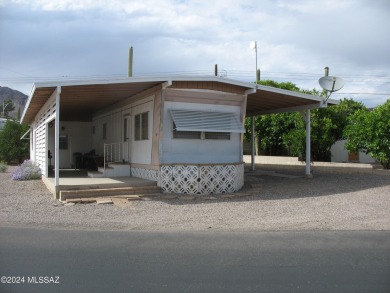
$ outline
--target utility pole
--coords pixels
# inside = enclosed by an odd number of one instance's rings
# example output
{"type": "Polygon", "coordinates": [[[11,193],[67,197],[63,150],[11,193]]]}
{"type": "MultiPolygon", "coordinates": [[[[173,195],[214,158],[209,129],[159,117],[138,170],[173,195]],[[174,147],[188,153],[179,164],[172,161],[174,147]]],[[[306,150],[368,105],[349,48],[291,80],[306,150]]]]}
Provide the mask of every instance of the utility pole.
{"type": "Polygon", "coordinates": [[[128,69],[128,77],[132,77],[133,75],[133,47],[130,47],[129,52],[128,69]]]}
{"type": "MultiPolygon", "coordinates": [[[[251,117],[252,135],[251,139],[252,143],[251,162],[251,171],[255,171],[256,170],[255,163],[255,154],[256,144],[255,125],[255,117],[253,116],[251,117]]],[[[256,89],[258,86],[258,82],[260,79],[260,71],[257,64],[258,63],[257,56],[257,41],[252,41],[250,44],[250,48],[253,50],[255,50],[255,64],[256,68],[255,72],[256,82],[256,89]]]]}

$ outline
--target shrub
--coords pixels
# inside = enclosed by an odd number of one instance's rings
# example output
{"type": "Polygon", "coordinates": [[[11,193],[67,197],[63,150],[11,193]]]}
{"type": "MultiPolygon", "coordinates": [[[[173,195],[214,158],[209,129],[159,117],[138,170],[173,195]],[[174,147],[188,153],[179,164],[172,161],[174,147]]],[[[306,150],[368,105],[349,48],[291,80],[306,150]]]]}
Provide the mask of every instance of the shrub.
{"type": "Polygon", "coordinates": [[[29,129],[29,126],[21,124],[17,121],[7,120],[2,131],[0,131],[0,160],[8,163],[16,161],[17,163],[21,163],[25,159],[29,157],[29,140],[25,139],[21,140],[21,136],[29,129]]]}
{"type": "Polygon", "coordinates": [[[8,167],[4,162],[0,162],[0,172],[5,172],[6,171],[8,167]]]}
{"type": "Polygon", "coordinates": [[[25,160],[11,175],[12,180],[25,180],[40,179],[41,177],[41,171],[38,165],[37,165],[33,162],[29,160],[25,160]]]}
{"type": "Polygon", "coordinates": [[[346,147],[348,150],[353,151],[361,150],[370,155],[381,163],[385,169],[390,169],[390,98],[382,105],[371,111],[357,111],[350,119],[351,121],[349,126],[344,130],[344,135],[348,140],[346,147]]]}

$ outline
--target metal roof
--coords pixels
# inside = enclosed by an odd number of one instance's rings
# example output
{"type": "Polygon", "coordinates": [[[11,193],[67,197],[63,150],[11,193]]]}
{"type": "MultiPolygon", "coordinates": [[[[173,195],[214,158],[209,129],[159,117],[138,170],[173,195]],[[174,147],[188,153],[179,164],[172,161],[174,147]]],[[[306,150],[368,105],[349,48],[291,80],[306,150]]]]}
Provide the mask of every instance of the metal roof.
{"type": "MultiPolygon", "coordinates": [[[[154,77],[146,78],[130,77],[118,79],[104,79],[65,81],[54,81],[34,84],[33,90],[27,102],[21,121],[23,123],[30,124],[58,86],[61,86],[60,107],[60,119],[66,121],[91,121],[92,116],[95,112],[128,99],[137,98],[138,94],[143,94],[148,91],[152,92],[165,86],[170,86],[180,88],[203,89],[222,91],[241,94],[248,93],[247,104],[247,116],[251,116],[261,114],[274,113],[289,110],[294,111],[300,106],[318,108],[322,100],[320,97],[269,87],[243,82],[212,76],[200,77],[179,76],[177,77],[154,77]]],[[[337,101],[330,100],[327,104],[337,104],[337,101]]]]}

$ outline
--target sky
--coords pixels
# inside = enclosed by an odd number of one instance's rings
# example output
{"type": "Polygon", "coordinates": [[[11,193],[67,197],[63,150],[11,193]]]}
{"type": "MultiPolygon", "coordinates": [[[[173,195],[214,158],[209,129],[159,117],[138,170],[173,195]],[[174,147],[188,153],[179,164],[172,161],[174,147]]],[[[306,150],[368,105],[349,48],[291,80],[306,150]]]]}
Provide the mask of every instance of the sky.
{"type": "Polygon", "coordinates": [[[251,41],[257,41],[257,64],[261,71],[261,78],[294,83],[302,89],[321,89],[317,80],[324,75],[324,67],[330,67],[329,75],[343,78],[345,85],[341,90],[332,94],[332,99],[351,98],[362,102],[368,107],[375,107],[390,99],[390,1],[384,0],[165,0],[0,0],[0,85],[18,90],[29,95],[34,82],[70,79],[90,79],[102,77],[118,78],[126,76],[128,68],[128,52],[131,45],[134,50],[133,76],[190,75],[214,75],[214,65],[218,64],[220,76],[241,81],[254,82],[256,77],[256,51],[250,48],[251,41]]]}

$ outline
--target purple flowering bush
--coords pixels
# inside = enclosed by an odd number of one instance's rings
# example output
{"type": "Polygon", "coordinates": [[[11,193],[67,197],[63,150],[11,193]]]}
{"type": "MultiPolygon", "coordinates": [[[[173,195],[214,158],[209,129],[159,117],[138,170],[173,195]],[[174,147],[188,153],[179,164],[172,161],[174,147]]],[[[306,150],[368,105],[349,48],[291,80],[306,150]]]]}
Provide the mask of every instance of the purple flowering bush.
{"type": "Polygon", "coordinates": [[[11,178],[14,180],[25,180],[40,179],[41,177],[41,171],[38,165],[37,165],[33,162],[29,160],[25,160],[15,171],[11,173],[11,178]]]}

